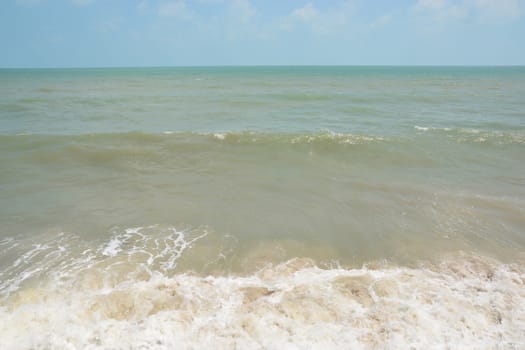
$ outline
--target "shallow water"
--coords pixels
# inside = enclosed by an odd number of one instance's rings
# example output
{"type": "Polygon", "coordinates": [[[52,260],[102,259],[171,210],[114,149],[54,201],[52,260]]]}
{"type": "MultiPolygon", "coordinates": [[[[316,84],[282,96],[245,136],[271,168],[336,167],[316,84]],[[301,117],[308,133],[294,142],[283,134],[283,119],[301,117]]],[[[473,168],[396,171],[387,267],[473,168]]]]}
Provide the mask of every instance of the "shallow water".
{"type": "Polygon", "coordinates": [[[522,348],[525,337],[525,262],[525,68],[395,67],[232,67],[220,68],[85,69],[79,70],[0,70],[0,314],[6,321],[0,327],[0,349],[62,348],[123,349],[142,347],[149,349],[188,348],[342,348],[447,348],[522,348]]]}

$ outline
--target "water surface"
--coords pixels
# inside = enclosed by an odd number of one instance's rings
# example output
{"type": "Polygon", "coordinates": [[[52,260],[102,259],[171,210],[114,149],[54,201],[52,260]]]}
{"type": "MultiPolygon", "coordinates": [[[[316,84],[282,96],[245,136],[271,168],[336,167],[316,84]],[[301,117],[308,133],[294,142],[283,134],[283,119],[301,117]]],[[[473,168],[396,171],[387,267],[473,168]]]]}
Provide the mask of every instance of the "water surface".
{"type": "Polygon", "coordinates": [[[179,68],[0,70],[0,312],[7,321],[0,328],[1,348],[127,348],[140,346],[160,349],[178,347],[306,348],[445,346],[521,348],[524,343],[525,150],[525,67],[197,67],[179,68]],[[35,335],[28,338],[21,325],[35,335]]]}

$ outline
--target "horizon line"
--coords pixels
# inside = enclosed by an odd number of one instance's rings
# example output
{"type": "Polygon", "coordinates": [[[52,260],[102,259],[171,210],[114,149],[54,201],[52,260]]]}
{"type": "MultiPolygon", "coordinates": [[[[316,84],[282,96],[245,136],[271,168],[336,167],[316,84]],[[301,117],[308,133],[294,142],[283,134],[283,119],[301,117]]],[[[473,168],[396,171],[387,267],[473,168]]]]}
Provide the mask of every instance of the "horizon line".
{"type": "Polygon", "coordinates": [[[171,66],[167,65],[146,65],[140,66],[130,65],[114,66],[110,65],[100,66],[49,66],[41,67],[29,66],[25,67],[21,66],[17,67],[0,67],[0,70],[35,70],[40,69],[44,70],[63,69],[119,69],[158,68],[268,68],[272,68],[319,67],[354,67],[401,68],[419,67],[424,68],[440,67],[461,68],[488,68],[492,67],[496,68],[505,67],[525,67],[525,64],[438,64],[373,64],[369,65],[365,64],[237,64],[227,64],[223,65],[175,65],[171,66]]]}

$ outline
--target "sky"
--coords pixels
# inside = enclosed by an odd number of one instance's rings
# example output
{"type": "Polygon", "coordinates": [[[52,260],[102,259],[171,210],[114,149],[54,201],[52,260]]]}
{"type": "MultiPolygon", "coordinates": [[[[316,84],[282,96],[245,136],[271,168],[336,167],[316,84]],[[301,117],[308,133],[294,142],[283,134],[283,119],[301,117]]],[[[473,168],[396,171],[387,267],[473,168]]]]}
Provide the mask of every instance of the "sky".
{"type": "Polygon", "coordinates": [[[69,67],[170,66],[258,65],[525,65],[525,0],[303,0],[0,0],[0,67],[69,67]]]}

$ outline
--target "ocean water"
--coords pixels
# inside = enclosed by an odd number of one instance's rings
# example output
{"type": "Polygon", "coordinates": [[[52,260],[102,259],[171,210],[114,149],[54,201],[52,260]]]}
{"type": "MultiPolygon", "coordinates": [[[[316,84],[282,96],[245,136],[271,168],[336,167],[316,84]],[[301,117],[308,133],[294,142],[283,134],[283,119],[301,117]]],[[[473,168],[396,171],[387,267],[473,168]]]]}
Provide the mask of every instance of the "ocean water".
{"type": "Polygon", "coordinates": [[[525,349],[525,67],[197,67],[187,68],[53,69],[0,71],[0,349],[354,349],[446,348],[525,349]]]}

